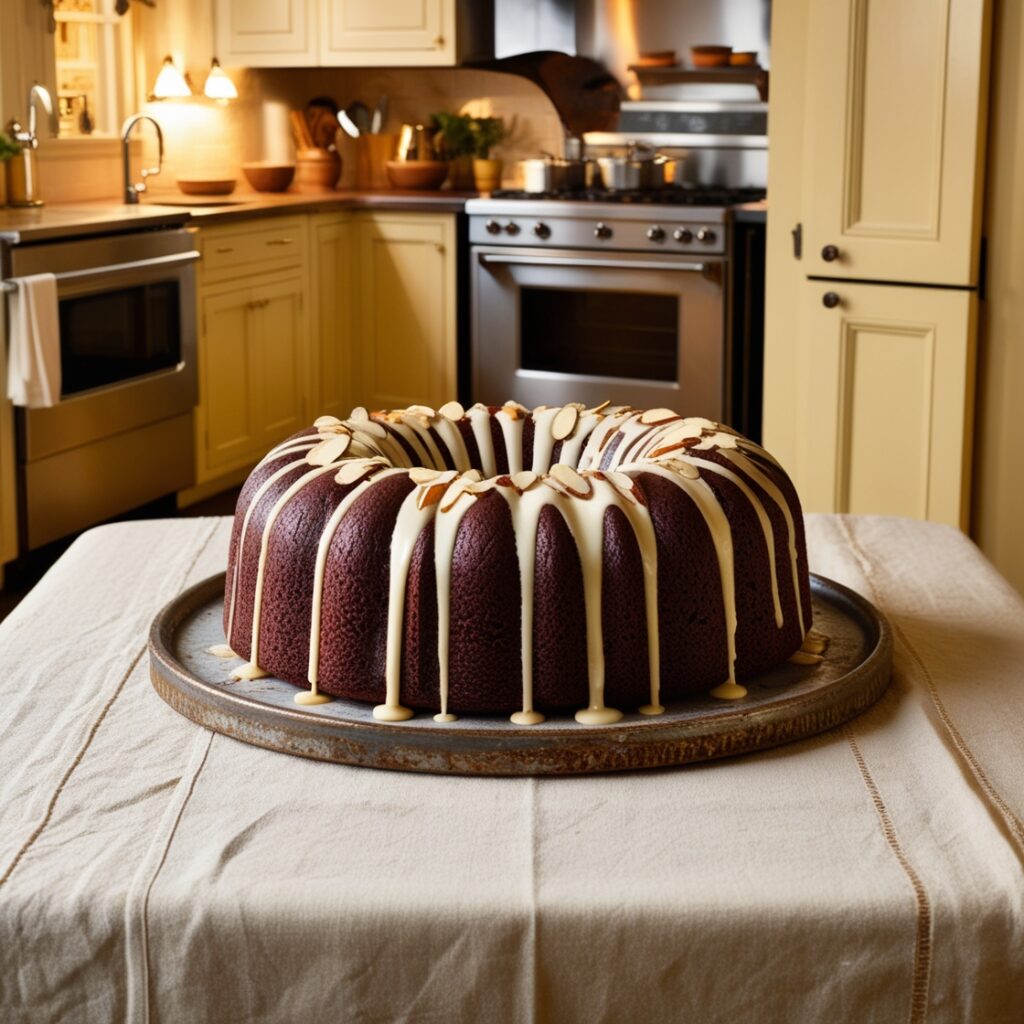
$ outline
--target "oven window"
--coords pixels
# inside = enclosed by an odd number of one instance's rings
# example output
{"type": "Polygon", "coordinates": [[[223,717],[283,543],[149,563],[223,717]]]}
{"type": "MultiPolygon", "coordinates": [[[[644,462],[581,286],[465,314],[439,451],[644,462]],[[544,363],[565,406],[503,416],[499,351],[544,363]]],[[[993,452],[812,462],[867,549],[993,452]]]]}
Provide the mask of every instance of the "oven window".
{"type": "Polygon", "coordinates": [[[62,394],[66,396],[175,366],[180,360],[179,284],[176,280],[135,286],[89,295],[61,299],[59,305],[61,348],[62,394]]]}
{"type": "Polygon", "coordinates": [[[673,382],[677,380],[678,329],[679,315],[677,297],[668,295],[624,292],[534,288],[520,288],[521,350],[522,368],[542,371],[673,382]]]}

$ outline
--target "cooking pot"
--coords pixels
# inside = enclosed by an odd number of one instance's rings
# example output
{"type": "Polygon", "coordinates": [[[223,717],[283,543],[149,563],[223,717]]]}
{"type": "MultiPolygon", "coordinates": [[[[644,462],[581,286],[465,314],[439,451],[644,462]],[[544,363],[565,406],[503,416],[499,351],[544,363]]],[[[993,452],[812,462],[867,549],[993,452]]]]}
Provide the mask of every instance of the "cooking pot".
{"type": "Polygon", "coordinates": [[[668,157],[643,144],[631,143],[625,156],[615,156],[597,157],[597,163],[603,187],[612,190],[644,190],[660,188],[666,185],[683,185],[684,160],[680,158],[668,157]]]}
{"type": "Polygon", "coordinates": [[[531,193],[539,193],[555,191],[571,191],[583,188],[585,183],[585,161],[556,158],[550,155],[539,158],[533,158],[520,161],[524,191],[531,193]]]}

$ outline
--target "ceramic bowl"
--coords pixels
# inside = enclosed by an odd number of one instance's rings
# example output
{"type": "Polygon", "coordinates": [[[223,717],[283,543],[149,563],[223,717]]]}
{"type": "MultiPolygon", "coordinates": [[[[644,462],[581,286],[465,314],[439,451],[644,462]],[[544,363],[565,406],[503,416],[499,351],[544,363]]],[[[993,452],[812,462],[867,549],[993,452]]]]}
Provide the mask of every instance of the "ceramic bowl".
{"type": "Polygon", "coordinates": [[[242,163],[242,170],[245,177],[254,190],[262,192],[283,192],[289,187],[295,175],[295,164],[285,164],[268,161],[242,163]]]}
{"type": "Polygon", "coordinates": [[[423,160],[401,161],[389,160],[386,164],[387,175],[395,188],[415,190],[436,190],[442,186],[448,175],[448,163],[443,161],[423,160]]]}
{"type": "Polygon", "coordinates": [[[181,192],[188,195],[226,195],[232,193],[236,186],[236,179],[187,179],[177,178],[177,185],[181,192]]]}

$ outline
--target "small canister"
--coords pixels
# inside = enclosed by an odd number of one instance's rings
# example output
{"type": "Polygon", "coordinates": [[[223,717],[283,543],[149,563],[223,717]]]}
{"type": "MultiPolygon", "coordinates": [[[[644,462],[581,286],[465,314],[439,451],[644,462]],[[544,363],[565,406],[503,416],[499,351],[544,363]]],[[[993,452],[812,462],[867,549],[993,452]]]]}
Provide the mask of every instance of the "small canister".
{"type": "Polygon", "coordinates": [[[11,120],[6,129],[8,136],[18,144],[19,152],[5,162],[7,204],[13,207],[36,207],[44,204],[40,194],[36,153],[37,139],[16,120],[11,120]]]}
{"type": "Polygon", "coordinates": [[[341,159],[338,153],[332,149],[316,148],[299,148],[296,152],[296,167],[293,185],[296,192],[317,192],[335,188],[341,172],[341,159]]]}

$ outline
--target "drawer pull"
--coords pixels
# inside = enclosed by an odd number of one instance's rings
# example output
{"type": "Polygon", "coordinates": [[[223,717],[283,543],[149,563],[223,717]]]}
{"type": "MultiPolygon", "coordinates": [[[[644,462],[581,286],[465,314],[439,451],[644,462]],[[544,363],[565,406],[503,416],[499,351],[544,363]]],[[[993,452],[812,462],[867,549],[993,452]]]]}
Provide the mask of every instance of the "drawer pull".
{"type": "Polygon", "coordinates": [[[839,305],[841,300],[839,295],[835,292],[829,291],[824,294],[822,299],[823,305],[827,308],[834,308],[839,305]]]}
{"type": "Polygon", "coordinates": [[[234,251],[234,247],[221,247],[214,250],[218,254],[225,254],[230,253],[234,251]]]}
{"type": "Polygon", "coordinates": [[[267,240],[266,245],[271,246],[281,246],[293,244],[293,239],[289,238],[281,238],[277,239],[267,240]]]}

